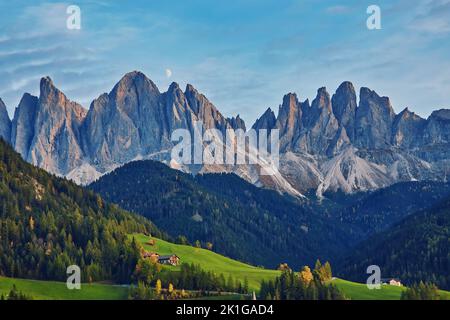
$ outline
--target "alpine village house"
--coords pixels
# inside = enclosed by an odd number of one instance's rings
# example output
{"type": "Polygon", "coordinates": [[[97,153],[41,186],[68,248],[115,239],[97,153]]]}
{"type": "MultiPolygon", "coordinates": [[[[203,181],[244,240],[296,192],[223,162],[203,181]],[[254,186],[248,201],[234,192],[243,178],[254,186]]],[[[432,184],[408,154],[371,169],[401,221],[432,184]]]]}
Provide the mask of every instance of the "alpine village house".
{"type": "Polygon", "coordinates": [[[148,258],[152,260],[161,264],[166,265],[178,266],[180,262],[180,258],[176,255],[175,254],[169,255],[159,255],[158,253],[150,252],[146,252],[146,251],[142,254],[143,258],[148,258]]]}

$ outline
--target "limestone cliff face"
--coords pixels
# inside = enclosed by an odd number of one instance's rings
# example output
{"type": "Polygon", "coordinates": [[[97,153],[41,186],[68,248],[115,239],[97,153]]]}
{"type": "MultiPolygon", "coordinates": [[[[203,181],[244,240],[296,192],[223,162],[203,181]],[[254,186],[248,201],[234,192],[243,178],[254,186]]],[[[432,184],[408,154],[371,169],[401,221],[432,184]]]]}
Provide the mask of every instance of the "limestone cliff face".
{"type": "Polygon", "coordinates": [[[159,103],[160,93],[156,85],[140,72],[132,72],[127,74],[117,83],[109,94],[103,94],[92,102],[89,111],[83,124],[83,144],[85,153],[91,160],[92,164],[102,171],[106,170],[112,166],[128,162],[138,156],[159,150],[162,145],[162,141],[167,135],[167,131],[162,122],[163,116],[160,112],[159,103]]]}
{"type": "Polygon", "coordinates": [[[78,104],[69,100],[61,91],[56,88],[49,77],[41,78],[39,99],[26,93],[22,98],[15,112],[12,123],[11,138],[11,143],[18,152],[28,161],[43,168],[52,173],[63,175],[67,173],[73,168],[82,165],[84,156],[80,143],[81,137],[80,127],[86,115],[86,111],[78,104]]]}
{"type": "Polygon", "coordinates": [[[6,107],[2,100],[0,98],[0,137],[9,142],[10,141],[11,131],[11,122],[8,115],[6,107]]]}
{"type": "Polygon", "coordinates": [[[263,114],[260,118],[257,119],[252,127],[252,129],[257,130],[264,129],[268,131],[268,132],[275,127],[276,123],[276,118],[275,113],[270,109],[272,108],[268,108],[263,114]]]}
{"type": "Polygon", "coordinates": [[[339,123],[345,130],[345,132],[351,142],[354,142],[355,130],[355,125],[357,104],[357,100],[355,90],[353,85],[351,82],[345,81],[338,88],[335,93],[332,97],[332,104],[333,112],[336,118],[339,123]]]}
{"type": "Polygon", "coordinates": [[[37,106],[34,127],[34,136],[31,142],[27,160],[53,173],[60,174],[65,174],[75,167],[83,164],[83,152],[80,144],[81,138],[80,127],[86,115],[86,110],[80,105],[67,99],[65,95],[55,87],[51,79],[48,77],[41,79],[40,88],[40,94],[37,106]]]}
{"type": "MultiPolygon", "coordinates": [[[[125,75],[109,94],[104,94],[92,102],[91,106],[83,126],[83,144],[86,155],[90,157],[92,163],[98,171],[103,172],[134,159],[144,157],[161,156],[161,159],[166,159],[173,144],[170,139],[173,131],[180,128],[184,128],[193,131],[194,121],[202,121],[205,129],[216,128],[224,130],[232,125],[229,120],[225,119],[209,100],[192,86],[188,84],[184,93],[176,82],[172,83],[166,92],[161,93],[154,83],[143,74],[135,71],[125,75]]],[[[238,118],[234,125],[242,125],[238,118]]]]}
{"type": "Polygon", "coordinates": [[[227,122],[230,124],[231,128],[235,130],[240,129],[244,131],[246,131],[246,126],[244,120],[241,118],[240,117],[239,113],[236,117],[227,118],[227,122]]]}
{"type": "Polygon", "coordinates": [[[443,144],[450,143],[450,109],[442,109],[433,112],[428,119],[427,123],[425,127],[424,131],[423,144],[443,144]]]}
{"type": "Polygon", "coordinates": [[[360,102],[356,114],[355,143],[357,147],[366,148],[378,148],[389,147],[391,140],[391,135],[392,127],[395,116],[392,106],[388,97],[380,97],[376,92],[364,87],[360,91],[360,102]]]}
{"type": "Polygon", "coordinates": [[[25,93],[22,98],[17,108],[16,108],[12,122],[11,139],[11,143],[14,147],[17,152],[19,152],[24,159],[28,159],[28,154],[30,149],[31,143],[34,137],[35,131],[34,132],[36,116],[38,105],[38,98],[27,93],[25,93]]]}
{"type": "MultiPolygon", "coordinates": [[[[305,134],[306,150],[309,154],[332,155],[335,149],[336,139],[342,139],[347,139],[347,135],[339,130],[339,124],[333,112],[331,102],[330,96],[324,87],[318,90],[316,98],[313,101],[306,115],[307,130],[305,134]],[[338,134],[342,136],[341,138],[337,136],[338,134]]],[[[299,146],[305,145],[304,143],[299,146]]]]}
{"type": "Polygon", "coordinates": [[[422,138],[427,121],[409,110],[407,107],[402,112],[395,116],[392,128],[392,144],[399,147],[404,148],[413,148],[421,145],[423,142],[422,138]]]}
{"type": "Polygon", "coordinates": [[[380,188],[399,181],[431,179],[439,180],[446,176],[450,162],[450,110],[443,109],[433,112],[428,119],[423,119],[407,109],[396,115],[388,99],[367,88],[361,88],[358,103],[353,83],[343,82],[331,97],[325,88],[320,88],[311,104],[307,99],[302,103],[294,92],[284,95],[277,116],[269,107],[253,125],[253,129],[279,130],[280,142],[280,170],[273,176],[260,176],[261,161],[254,165],[225,165],[215,164],[195,166],[171,163],[170,153],[174,143],[170,140],[172,132],[180,127],[194,132],[194,122],[202,122],[204,129],[216,129],[223,134],[228,129],[246,129],[245,123],[239,116],[226,118],[206,97],[189,84],[182,90],[177,83],[172,83],[166,92],[160,92],[156,85],[141,72],[135,71],[127,74],[107,93],[102,94],[92,102],[88,111],[66,97],[47,76],[41,80],[39,98],[28,94],[24,95],[15,111],[13,121],[9,120],[4,104],[0,101],[0,135],[10,142],[24,159],[53,173],[66,176],[80,183],[87,183],[108,171],[135,159],[149,158],[162,161],[181,170],[193,172],[234,172],[252,183],[297,195],[315,188],[319,197],[329,191],[353,192],[380,188]]]}
{"type": "Polygon", "coordinates": [[[283,101],[279,108],[278,116],[276,120],[276,124],[275,127],[279,130],[280,140],[280,150],[284,151],[289,150],[292,146],[293,142],[298,138],[299,132],[302,126],[302,109],[296,94],[294,93],[288,93],[283,97],[283,101]]]}
{"type": "Polygon", "coordinates": [[[325,88],[320,88],[310,107],[309,102],[300,103],[294,93],[287,94],[284,98],[277,117],[266,111],[263,116],[256,121],[252,128],[276,128],[280,129],[281,161],[280,172],[295,189],[302,192],[315,188],[319,197],[329,191],[351,192],[381,188],[399,181],[430,179],[443,179],[445,169],[450,163],[450,110],[435,111],[426,121],[407,109],[396,115],[393,110],[389,98],[379,96],[376,92],[367,88],[361,87],[358,106],[354,85],[347,81],[341,84],[331,98],[325,88]]]}

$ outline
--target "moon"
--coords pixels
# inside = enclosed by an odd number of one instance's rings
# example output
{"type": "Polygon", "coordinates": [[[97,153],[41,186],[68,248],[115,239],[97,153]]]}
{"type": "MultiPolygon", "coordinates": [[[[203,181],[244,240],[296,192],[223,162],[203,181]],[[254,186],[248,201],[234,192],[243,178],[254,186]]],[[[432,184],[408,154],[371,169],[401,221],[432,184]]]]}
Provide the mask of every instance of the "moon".
{"type": "Polygon", "coordinates": [[[172,75],[172,70],[170,69],[165,69],[165,74],[167,78],[170,78],[172,75]]]}

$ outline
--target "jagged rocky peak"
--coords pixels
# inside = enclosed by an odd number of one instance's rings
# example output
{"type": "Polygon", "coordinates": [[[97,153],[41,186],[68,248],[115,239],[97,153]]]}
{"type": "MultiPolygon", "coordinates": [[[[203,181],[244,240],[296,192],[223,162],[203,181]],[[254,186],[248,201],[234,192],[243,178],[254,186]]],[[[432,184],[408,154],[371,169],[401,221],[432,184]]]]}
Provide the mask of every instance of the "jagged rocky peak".
{"type": "Polygon", "coordinates": [[[427,121],[421,117],[414,112],[409,110],[409,109],[410,108],[406,107],[395,117],[394,124],[398,122],[404,121],[411,122],[418,122],[423,124],[427,121]]]}
{"type": "Polygon", "coordinates": [[[450,121],[450,109],[442,109],[434,111],[433,111],[430,117],[430,118],[442,120],[446,121],[450,121]]]}
{"type": "Polygon", "coordinates": [[[313,101],[311,106],[314,107],[321,108],[325,108],[331,111],[331,102],[329,93],[327,91],[326,87],[322,87],[318,89],[316,97],[313,101]]]}
{"type": "Polygon", "coordinates": [[[280,141],[280,148],[282,151],[287,150],[292,147],[292,143],[296,140],[302,123],[302,112],[299,101],[295,93],[288,93],[283,97],[283,101],[279,108],[278,116],[277,118],[275,127],[279,129],[280,141]]]}
{"type": "Polygon", "coordinates": [[[184,94],[181,90],[179,84],[176,82],[172,82],[169,87],[168,90],[168,92],[174,93],[178,93],[180,91],[184,94]]]}
{"type": "Polygon", "coordinates": [[[185,112],[186,106],[187,108],[186,98],[185,94],[183,92],[180,87],[178,83],[174,82],[172,82],[169,87],[166,93],[166,95],[170,104],[177,104],[177,105],[179,109],[183,109],[183,111],[181,110],[179,111],[185,112]]]}
{"type": "Polygon", "coordinates": [[[275,113],[270,109],[272,108],[268,108],[263,114],[261,117],[256,120],[252,127],[253,130],[265,129],[269,130],[275,127],[276,121],[275,113]]]}
{"type": "Polygon", "coordinates": [[[360,99],[359,106],[356,113],[355,134],[355,142],[358,147],[365,148],[384,148],[390,145],[392,125],[395,117],[394,111],[388,97],[380,97],[376,92],[365,87],[360,88],[360,99]]]}
{"type": "MultiPolygon", "coordinates": [[[[197,119],[197,114],[192,109],[188,98],[185,93],[181,90],[177,82],[172,82],[168,89],[166,93],[163,94],[163,101],[164,111],[167,120],[168,136],[172,130],[179,128],[185,128],[192,129],[192,122],[197,119]]],[[[197,107],[199,104],[197,98],[201,95],[193,93],[192,102],[197,104],[197,107]]]]}
{"type": "Polygon", "coordinates": [[[423,132],[426,122],[426,120],[412,112],[407,108],[406,108],[396,116],[393,123],[392,130],[392,144],[397,147],[410,148],[420,145],[423,132]]]}
{"type": "MultiPolygon", "coordinates": [[[[374,189],[400,181],[414,179],[439,179],[442,175],[442,160],[450,159],[450,151],[447,147],[450,142],[450,110],[437,110],[426,121],[406,109],[396,116],[388,99],[367,88],[361,88],[358,108],[355,90],[352,84],[347,81],[341,84],[331,98],[325,88],[320,88],[311,104],[308,99],[301,103],[295,93],[285,94],[277,116],[269,107],[251,128],[258,129],[279,129],[281,161],[280,173],[271,180],[260,178],[255,170],[249,166],[203,168],[200,170],[231,171],[256,184],[296,194],[304,188],[318,188],[322,193],[328,189],[349,192],[361,189],[374,189]]],[[[53,173],[64,175],[81,183],[88,183],[100,175],[132,160],[146,158],[170,162],[170,151],[173,145],[170,134],[177,128],[193,129],[193,121],[202,121],[206,129],[213,128],[223,131],[228,128],[245,129],[245,123],[239,116],[225,118],[206,97],[189,84],[183,92],[177,83],[172,83],[166,92],[161,93],[154,83],[141,72],[134,71],[124,75],[109,93],[104,93],[92,102],[88,113],[78,104],[69,100],[53,83],[49,77],[42,78],[39,98],[25,94],[15,112],[11,127],[10,139],[14,147],[27,160],[53,173]]],[[[0,131],[8,127],[6,108],[0,103],[0,131]]],[[[189,172],[189,167],[182,167],[189,172]]]]}
{"type": "Polygon", "coordinates": [[[288,93],[283,97],[283,101],[279,108],[277,120],[277,126],[280,130],[280,134],[284,134],[288,132],[292,132],[298,127],[298,123],[301,118],[301,110],[299,107],[299,102],[296,93],[288,93]]]}
{"type": "MultiPolygon", "coordinates": [[[[136,108],[144,109],[150,105],[156,104],[160,94],[159,90],[155,84],[141,72],[137,71],[126,73],[115,86],[109,95],[110,99],[114,99],[114,106],[128,114],[133,115],[137,112],[136,108]]],[[[133,120],[138,120],[135,117],[133,120]]]]}
{"type": "Polygon", "coordinates": [[[62,112],[74,120],[80,122],[83,120],[87,113],[87,111],[82,106],[75,102],[70,101],[58,88],[56,88],[51,78],[49,76],[41,78],[40,87],[39,104],[41,109],[48,108],[50,112],[62,112]]]}
{"type": "MultiPolygon", "coordinates": [[[[80,144],[80,126],[86,115],[86,110],[80,105],[71,101],[58,89],[54,85],[50,77],[43,77],[40,82],[40,95],[35,108],[33,104],[34,97],[26,97],[27,101],[20,108],[35,110],[34,115],[30,115],[31,119],[24,118],[23,125],[32,122],[34,117],[34,124],[30,126],[32,131],[28,132],[17,141],[18,127],[15,128],[15,143],[18,147],[20,139],[23,148],[26,148],[27,142],[32,135],[27,154],[26,160],[45,169],[51,173],[60,174],[65,174],[73,168],[82,164],[84,156],[80,144]]],[[[16,127],[19,123],[20,111],[19,109],[17,118],[16,127]]],[[[21,150],[21,154],[25,154],[25,150],[21,150]]]]}
{"type": "MultiPolygon", "coordinates": [[[[428,119],[423,139],[426,144],[437,144],[450,143],[450,109],[441,109],[432,112],[432,113],[428,119]]],[[[444,152],[441,153],[444,154],[444,152]]]]}
{"type": "Polygon", "coordinates": [[[193,85],[189,84],[186,85],[185,93],[184,93],[189,104],[193,112],[197,115],[199,114],[201,105],[200,106],[200,102],[202,99],[202,95],[195,89],[193,85]]]}
{"type": "Polygon", "coordinates": [[[167,120],[160,109],[161,97],[160,91],[154,83],[141,72],[134,71],[125,74],[113,88],[109,94],[103,94],[92,102],[89,112],[83,126],[83,146],[85,151],[100,172],[106,171],[116,166],[127,162],[141,155],[159,150],[165,147],[162,140],[167,141],[167,120]]]}
{"type": "Polygon", "coordinates": [[[128,91],[134,88],[140,91],[144,90],[148,90],[151,92],[159,94],[159,90],[154,82],[148,78],[145,74],[139,71],[131,71],[133,72],[126,73],[119,81],[116,85],[113,90],[119,93],[128,91]]]}
{"type": "Polygon", "coordinates": [[[340,125],[344,127],[350,141],[354,141],[355,120],[357,105],[357,100],[354,85],[350,82],[345,80],[338,88],[335,93],[332,97],[332,106],[333,112],[338,121],[340,125]]]}
{"type": "Polygon", "coordinates": [[[322,87],[317,90],[317,94],[313,101],[312,100],[310,111],[306,114],[307,120],[307,127],[311,127],[315,126],[320,117],[327,116],[332,114],[332,109],[330,96],[325,87],[322,87]]]}
{"type": "Polygon", "coordinates": [[[241,129],[246,132],[246,128],[244,120],[241,118],[240,117],[239,113],[236,117],[227,118],[227,121],[230,125],[233,130],[241,129]]]}
{"type": "Polygon", "coordinates": [[[367,107],[373,107],[384,110],[386,112],[391,115],[395,115],[395,113],[391,104],[389,97],[383,96],[379,96],[375,91],[370,89],[366,87],[361,87],[360,92],[360,107],[366,108],[367,107]]]}
{"type": "Polygon", "coordinates": [[[14,116],[12,121],[11,138],[11,143],[17,152],[19,152],[24,159],[27,159],[29,149],[34,135],[36,114],[38,106],[38,98],[26,92],[22,97],[17,108],[15,110],[14,116]]]}
{"type": "Polygon", "coordinates": [[[330,96],[325,87],[323,87],[318,89],[316,97],[312,102],[309,114],[307,116],[307,122],[308,131],[305,136],[304,142],[301,147],[305,150],[305,146],[310,153],[317,154],[328,154],[336,148],[332,144],[336,144],[339,139],[347,139],[347,135],[343,133],[339,135],[343,136],[338,138],[339,124],[332,111],[331,100],[330,96]]]}
{"type": "Polygon", "coordinates": [[[197,119],[203,122],[205,129],[210,129],[214,128],[218,129],[222,131],[226,130],[227,126],[231,126],[226,119],[220,112],[206,97],[206,96],[198,92],[192,85],[188,84],[185,91],[185,95],[190,108],[194,113],[197,117],[197,119]]]}
{"type": "Polygon", "coordinates": [[[8,142],[10,141],[11,133],[11,123],[10,119],[8,115],[7,109],[4,103],[0,97],[0,137],[7,141],[8,142]]]}

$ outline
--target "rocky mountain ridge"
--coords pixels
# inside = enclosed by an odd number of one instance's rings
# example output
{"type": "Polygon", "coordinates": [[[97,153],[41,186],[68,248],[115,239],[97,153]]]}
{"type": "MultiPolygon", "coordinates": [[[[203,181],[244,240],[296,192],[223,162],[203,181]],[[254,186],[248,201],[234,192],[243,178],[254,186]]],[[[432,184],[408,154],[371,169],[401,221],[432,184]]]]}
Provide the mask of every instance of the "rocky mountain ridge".
{"type": "Polygon", "coordinates": [[[206,129],[216,129],[224,133],[226,129],[246,129],[245,123],[239,116],[227,118],[202,94],[188,84],[184,91],[174,81],[166,92],[160,92],[156,85],[141,72],[135,71],[125,75],[109,93],[104,93],[92,102],[88,111],[66,97],[53,83],[49,77],[41,78],[39,98],[25,93],[15,111],[12,121],[8,117],[5,106],[0,99],[0,136],[9,141],[25,160],[58,175],[62,175],[84,185],[117,167],[136,159],[150,159],[162,161],[173,167],[189,172],[233,172],[258,186],[263,186],[298,196],[312,189],[320,196],[329,191],[342,191],[347,193],[376,189],[401,181],[424,180],[445,180],[450,162],[450,109],[435,110],[427,120],[406,109],[396,115],[389,99],[365,87],[361,88],[358,101],[353,83],[343,82],[331,97],[325,88],[320,88],[311,103],[307,99],[300,101],[296,93],[285,94],[277,115],[270,108],[253,124],[252,129],[280,130],[280,161],[279,172],[273,176],[259,176],[258,165],[206,165],[186,166],[170,162],[170,151],[174,144],[170,140],[173,129],[184,128],[194,132],[194,122],[200,121],[206,129]]]}

